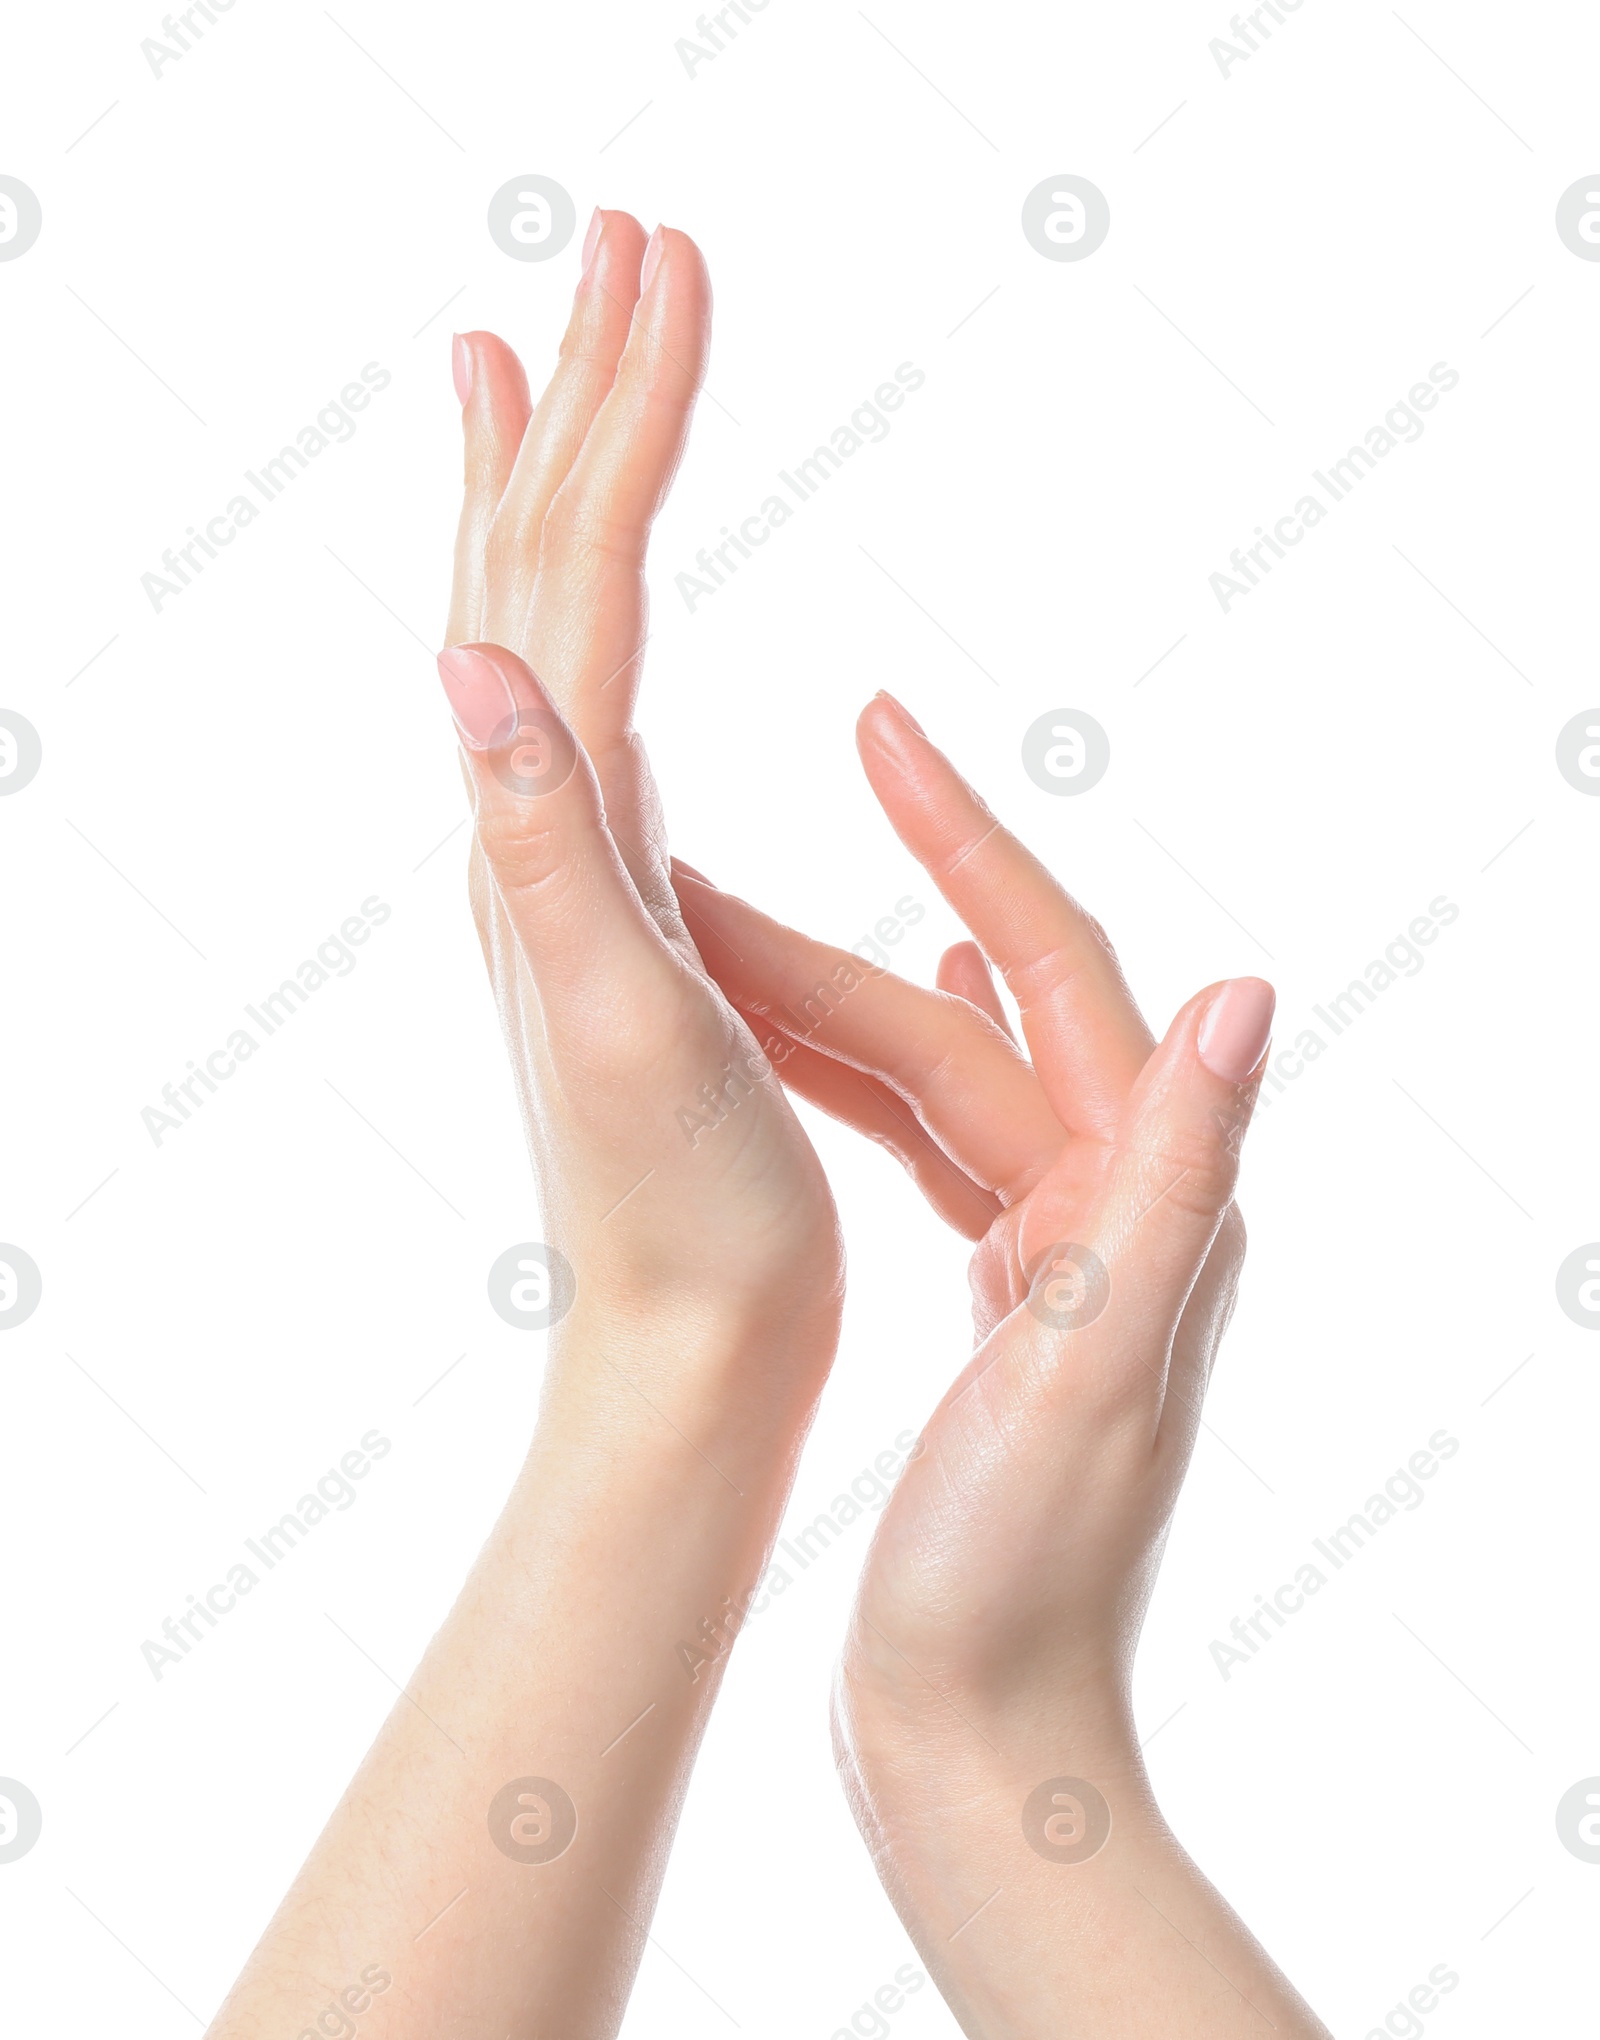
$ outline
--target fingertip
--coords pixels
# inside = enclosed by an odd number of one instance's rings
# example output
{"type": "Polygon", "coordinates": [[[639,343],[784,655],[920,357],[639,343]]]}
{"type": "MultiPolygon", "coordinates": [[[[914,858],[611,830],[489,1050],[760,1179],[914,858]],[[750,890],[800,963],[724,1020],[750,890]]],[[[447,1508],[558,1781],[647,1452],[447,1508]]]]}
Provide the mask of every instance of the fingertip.
{"type": "Polygon", "coordinates": [[[513,719],[515,703],[507,675],[492,653],[495,648],[475,644],[448,647],[437,655],[438,675],[464,748],[478,752],[487,751],[513,719]]]}
{"type": "Polygon", "coordinates": [[[603,287],[608,295],[631,304],[639,292],[641,261],[647,246],[647,236],[639,220],[626,210],[596,207],[584,241],[578,291],[580,297],[593,286],[603,287]]]}
{"type": "Polygon", "coordinates": [[[977,943],[967,940],[948,946],[941,956],[934,979],[938,990],[961,998],[988,1017],[1011,1038],[1015,1038],[998,995],[988,960],[977,943]]]}
{"type": "Polygon", "coordinates": [[[929,742],[922,727],[897,699],[881,689],[862,709],[857,719],[856,736],[858,751],[869,768],[872,758],[887,756],[891,761],[909,763],[919,746],[929,742]]]}
{"type": "Polygon", "coordinates": [[[703,252],[694,238],[685,231],[662,223],[657,225],[651,237],[651,243],[655,246],[657,262],[667,257],[682,276],[686,269],[702,277],[709,276],[708,266],[703,252]]]}
{"type": "Polygon", "coordinates": [[[927,733],[921,724],[904,704],[888,690],[880,690],[874,701],[882,703],[897,720],[917,736],[927,740],[927,733]]]}
{"type": "Polygon", "coordinates": [[[587,279],[596,249],[602,234],[605,216],[600,207],[596,206],[593,211],[582,246],[580,262],[580,280],[587,279]]]}
{"type": "Polygon", "coordinates": [[[857,723],[857,750],[870,786],[897,826],[914,811],[945,808],[952,798],[972,802],[987,812],[985,804],[943,751],[930,738],[905,706],[886,691],[881,691],[863,708],[857,723]]]}
{"type": "Polygon", "coordinates": [[[857,719],[858,732],[868,733],[875,732],[886,725],[893,730],[906,730],[926,740],[926,732],[923,727],[898,698],[886,690],[879,689],[862,708],[857,719]]]}
{"type": "Polygon", "coordinates": [[[703,253],[693,238],[684,231],[659,223],[651,234],[642,259],[639,278],[641,302],[652,308],[670,306],[676,322],[686,319],[703,325],[709,317],[711,298],[709,270],[703,253]]]}
{"type": "Polygon", "coordinates": [[[633,214],[625,209],[596,207],[596,212],[601,224],[601,235],[607,237],[630,230],[637,237],[642,248],[648,237],[641,221],[633,214]]]}
{"type": "Polygon", "coordinates": [[[647,243],[641,266],[640,279],[641,294],[647,294],[653,281],[663,253],[663,230],[659,225],[652,231],[647,243]]]}
{"type": "Polygon", "coordinates": [[[531,408],[526,372],[516,353],[498,334],[480,329],[452,335],[452,371],[456,392],[463,408],[475,418],[514,425],[518,438],[531,408]]]}
{"type": "Polygon", "coordinates": [[[1255,977],[1242,977],[1223,982],[1209,997],[1196,1034],[1196,1052],[1202,1064],[1214,1075],[1229,1083],[1242,1084],[1252,1076],[1267,1050],[1276,1006],[1276,990],[1268,981],[1255,977]]]}
{"type": "Polygon", "coordinates": [[[565,736],[570,736],[562,716],[532,668],[510,649],[487,641],[451,646],[437,656],[440,679],[465,748],[480,753],[504,747],[530,714],[565,736]]]}

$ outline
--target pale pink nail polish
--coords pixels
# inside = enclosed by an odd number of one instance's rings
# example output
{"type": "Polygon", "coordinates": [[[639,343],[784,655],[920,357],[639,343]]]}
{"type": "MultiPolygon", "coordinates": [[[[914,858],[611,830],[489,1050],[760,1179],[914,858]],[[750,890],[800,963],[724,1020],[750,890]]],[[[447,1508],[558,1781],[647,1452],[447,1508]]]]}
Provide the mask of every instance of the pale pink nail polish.
{"type": "Polygon", "coordinates": [[[437,662],[442,684],[463,742],[474,751],[488,750],[497,738],[503,743],[515,723],[517,706],[506,678],[492,659],[476,647],[454,647],[439,653],[437,662]]]}
{"type": "Polygon", "coordinates": [[[1214,1074],[1228,1082],[1243,1083],[1258,1065],[1269,1040],[1276,998],[1273,986],[1255,977],[1227,981],[1214,996],[1202,1022],[1196,1045],[1201,1062],[1214,1074]]]}
{"type": "Polygon", "coordinates": [[[649,289],[661,257],[664,245],[663,229],[658,225],[651,234],[642,262],[640,280],[641,295],[649,289]]]}
{"type": "Polygon", "coordinates": [[[876,698],[886,703],[897,718],[919,736],[926,738],[926,732],[918,721],[900,701],[886,690],[880,690],[876,698]]]}
{"type": "Polygon", "coordinates": [[[455,389],[461,406],[465,408],[471,396],[473,377],[473,361],[471,349],[462,335],[457,334],[453,337],[452,360],[452,370],[455,389]]]}
{"type": "Polygon", "coordinates": [[[581,253],[581,264],[580,281],[587,280],[603,230],[604,222],[600,208],[596,207],[587,230],[581,253]]]}

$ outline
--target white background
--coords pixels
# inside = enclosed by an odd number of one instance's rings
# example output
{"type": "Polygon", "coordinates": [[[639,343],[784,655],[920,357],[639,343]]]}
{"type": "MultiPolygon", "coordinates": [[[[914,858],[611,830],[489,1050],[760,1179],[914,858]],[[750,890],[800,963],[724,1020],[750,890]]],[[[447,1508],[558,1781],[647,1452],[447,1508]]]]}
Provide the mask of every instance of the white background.
{"type": "MultiPolygon", "coordinates": [[[[858,705],[890,684],[1111,930],[1153,1023],[1223,974],[1273,977],[1285,1042],[1440,894],[1461,910],[1425,957],[1263,1113],[1246,1150],[1251,1262],[1140,1656],[1137,1694],[1157,1787],[1180,1834],[1338,2034],[1358,2040],[1440,1962],[1461,1978],[1425,2023],[1430,2037],[1570,2030],[1588,2007],[1599,1871],[1560,1846],[1555,1802],[1600,1765],[1592,1601],[1598,1343],[1557,1309],[1555,1267],[1595,1235],[1593,838],[1600,811],[1556,774],[1555,734],[1600,697],[1593,647],[1596,300],[1600,274],[1556,237],[1556,199],[1600,160],[1592,100],[1600,26],[1587,9],[1310,0],[1224,80],[1207,46],[1226,20],[1180,5],[979,10],[776,0],[691,80],[673,46],[694,24],[673,9],[242,0],[157,80],[139,49],[156,16],[109,3],[23,10],[8,24],[0,163],[43,202],[39,244],[0,272],[5,706],[41,731],[44,769],[0,810],[6,872],[5,1162],[0,1231],[43,1268],[43,1305],[0,1343],[5,1658],[0,1766],[41,1800],[43,1840],[0,1874],[9,2028],[184,2037],[209,2018],[462,1578],[525,1449],[543,1348],[489,1312],[487,1265],[538,1228],[510,1087],[464,899],[460,784],[434,668],[460,477],[451,327],[499,329],[543,379],[579,259],[514,264],[484,231],[489,194],[530,171],[572,192],[696,234],[718,291],[710,387],[653,552],[654,628],[642,717],[683,855],[796,924],[852,941],[909,892],[929,907],[899,959],[925,981],[956,927],[870,802],[850,742],[858,705]],[[338,1513],[158,1685],[139,1650],[373,1426],[394,1448],[338,1513]],[[689,614],[672,579],[907,360],[927,384],[730,584],[689,614]],[[371,894],[393,913],[339,978],[159,1148],[139,1114],[371,894]],[[393,383],[196,584],[155,613],[139,581],[371,360],[393,383]],[[1226,1683],[1208,1649],[1442,1426],[1461,1444],[1426,1493],[1226,1683]],[[1261,587],[1223,614],[1207,580],[1440,361],[1460,384],[1261,587]],[[1035,789],[1018,747],[1037,715],[1076,706],[1110,732],[1111,771],[1080,799],[1035,789]],[[1019,231],[1023,196],[1064,171],[1107,193],[1112,233],[1089,261],[1046,262],[1019,231]]],[[[627,2031],[825,2040],[911,1955],[832,1780],[825,1691],[868,1526],[858,1523],[741,1641],[692,1791],[627,2031]]],[[[805,1521],[929,1409],[968,1348],[963,1255],[885,1158],[818,1123],[852,1249],[843,1351],[795,1491],[805,1521]]],[[[954,2032],[930,1989],[893,2020],[896,2040],[954,2032]]]]}

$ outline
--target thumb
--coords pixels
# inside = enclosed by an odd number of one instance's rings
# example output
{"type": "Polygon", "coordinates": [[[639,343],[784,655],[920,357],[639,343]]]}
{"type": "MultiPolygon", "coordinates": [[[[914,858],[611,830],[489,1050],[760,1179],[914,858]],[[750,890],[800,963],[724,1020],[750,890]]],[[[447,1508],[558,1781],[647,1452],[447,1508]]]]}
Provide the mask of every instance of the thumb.
{"type": "Polygon", "coordinates": [[[609,830],[591,762],[531,669],[512,652],[491,643],[448,648],[438,656],[439,675],[460,737],[476,799],[476,830],[490,878],[530,970],[548,1021],[593,1012],[597,1001],[628,1004],[657,992],[678,969],[656,924],[642,904],[609,830]]]}
{"type": "Polygon", "coordinates": [[[1243,1140],[1253,1110],[1275,1008],[1274,988],[1258,978],[1239,978],[1201,992],[1181,1010],[1143,1069],[1127,1101],[1105,1185],[1099,1229],[1115,1286],[1138,1297],[1138,1313],[1156,1339],[1170,1340],[1234,1195],[1243,1140]]]}

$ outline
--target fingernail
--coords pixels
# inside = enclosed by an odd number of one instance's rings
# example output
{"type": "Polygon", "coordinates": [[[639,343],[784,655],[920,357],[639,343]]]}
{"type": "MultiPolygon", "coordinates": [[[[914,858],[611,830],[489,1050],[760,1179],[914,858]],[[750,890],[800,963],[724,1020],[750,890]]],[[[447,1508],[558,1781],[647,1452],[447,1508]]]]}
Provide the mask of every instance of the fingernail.
{"type": "Polygon", "coordinates": [[[885,690],[880,690],[876,698],[888,704],[893,713],[917,735],[926,738],[926,733],[922,726],[897,698],[885,690]]]}
{"type": "Polygon", "coordinates": [[[1197,1042],[1198,1057],[1213,1074],[1232,1083],[1243,1083],[1256,1068],[1268,1043],[1275,1006],[1275,990],[1268,982],[1255,978],[1242,978],[1225,983],[1212,1000],[1201,1025],[1197,1042]]]}
{"type": "Polygon", "coordinates": [[[648,291],[661,257],[664,245],[663,229],[659,224],[651,234],[642,262],[640,280],[641,295],[648,291]]]}
{"type": "Polygon", "coordinates": [[[453,338],[452,359],[452,370],[455,389],[461,406],[465,408],[470,398],[473,378],[473,362],[471,350],[463,336],[457,333],[453,338]]]}
{"type": "Polygon", "coordinates": [[[587,280],[604,225],[601,209],[596,206],[582,248],[580,282],[587,280]]]}
{"type": "Polygon", "coordinates": [[[671,861],[674,872],[683,874],[695,881],[714,890],[720,890],[715,883],[694,867],[675,857],[671,861]]]}
{"type": "Polygon", "coordinates": [[[454,647],[439,653],[437,664],[447,700],[463,742],[473,751],[488,751],[497,737],[503,743],[515,724],[517,706],[507,679],[490,657],[476,647],[454,647]]]}

